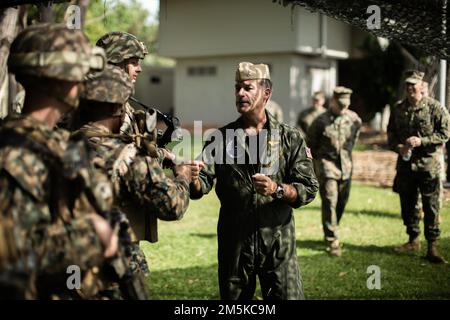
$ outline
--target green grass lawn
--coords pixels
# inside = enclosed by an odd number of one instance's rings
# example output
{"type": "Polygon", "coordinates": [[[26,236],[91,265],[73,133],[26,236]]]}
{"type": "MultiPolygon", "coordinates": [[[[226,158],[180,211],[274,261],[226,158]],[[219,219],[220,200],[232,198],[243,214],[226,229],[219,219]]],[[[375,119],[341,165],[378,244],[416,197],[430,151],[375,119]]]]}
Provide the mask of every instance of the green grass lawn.
{"type": "MultiPolygon", "coordinates": [[[[350,199],[341,222],[341,239],[344,245],[342,258],[331,258],[324,250],[320,213],[320,196],[308,206],[295,210],[297,237],[297,253],[304,284],[306,299],[450,299],[450,265],[432,265],[422,258],[425,252],[426,242],[422,236],[422,253],[399,255],[393,252],[393,247],[406,241],[407,237],[400,217],[398,195],[389,190],[353,183],[350,199]],[[367,268],[372,265],[380,266],[381,273],[381,289],[369,290],[366,285],[368,277],[367,268]]],[[[193,201],[181,222],[159,222],[159,242],[155,244],[141,243],[148,260],[151,272],[149,281],[152,299],[219,299],[217,276],[217,246],[216,227],[219,205],[216,195],[212,192],[200,200],[193,201]]],[[[439,247],[442,254],[450,261],[450,203],[446,203],[441,211],[442,222],[441,226],[442,232],[439,247]]],[[[255,299],[261,299],[261,294],[258,287],[255,299]]]]}

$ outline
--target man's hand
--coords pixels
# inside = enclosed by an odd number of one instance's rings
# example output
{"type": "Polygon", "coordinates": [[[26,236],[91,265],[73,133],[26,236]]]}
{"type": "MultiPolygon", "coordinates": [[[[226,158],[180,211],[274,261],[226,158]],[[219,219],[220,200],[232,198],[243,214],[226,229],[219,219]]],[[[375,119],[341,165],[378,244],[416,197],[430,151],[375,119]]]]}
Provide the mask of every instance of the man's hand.
{"type": "Polygon", "coordinates": [[[165,148],[159,148],[159,152],[161,152],[163,159],[168,160],[172,162],[174,162],[176,157],[174,153],[173,153],[169,150],[165,148]]]}
{"type": "Polygon", "coordinates": [[[410,151],[411,152],[412,147],[410,145],[406,144],[402,145],[399,145],[398,149],[399,151],[399,153],[402,157],[407,155],[410,151]]]}
{"type": "Polygon", "coordinates": [[[183,176],[188,182],[188,184],[191,180],[191,169],[189,165],[184,163],[182,164],[174,165],[172,169],[175,176],[183,176]]]}
{"type": "Polygon", "coordinates": [[[270,196],[275,192],[277,187],[277,183],[276,183],[267,176],[263,174],[258,173],[252,176],[252,178],[254,183],[255,189],[257,193],[266,196],[270,196]]]}
{"type": "Polygon", "coordinates": [[[100,240],[105,247],[104,256],[106,258],[110,258],[116,255],[118,248],[118,236],[114,233],[109,224],[105,219],[100,216],[96,214],[91,214],[87,216],[92,220],[92,221],[97,234],[100,240]]]}
{"type": "Polygon", "coordinates": [[[195,183],[199,178],[199,174],[200,172],[204,167],[205,166],[203,161],[199,161],[195,160],[193,161],[185,163],[190,166],[191,172],[191,183],[195,183]]]}
{"type": "Polygon", "coordinates": [[[421,139],[419,137],[415,136],[410,136],[412,137],[407,138],[405,142],[406,145],[410,145],[413,148],[421,146],[421,139]]]}

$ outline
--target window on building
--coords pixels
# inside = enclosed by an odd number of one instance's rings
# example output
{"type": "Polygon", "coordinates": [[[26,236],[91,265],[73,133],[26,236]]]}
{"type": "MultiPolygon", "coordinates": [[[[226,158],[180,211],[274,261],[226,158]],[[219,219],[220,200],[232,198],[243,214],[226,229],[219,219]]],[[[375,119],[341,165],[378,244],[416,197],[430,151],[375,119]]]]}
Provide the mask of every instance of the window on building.
{"type": "Polygon", "coordinates": [[[217,67],[215,66],[193,66],[187,68],[187,72],[188,76],[213,76],[217,74],[217,67]]]}
{"type": "Polygon", "coordinates": [[[150,79],[151,84],[153,84],[157,85],[161,84],[161,77],[157,76],[151,76],[150,79]]]}

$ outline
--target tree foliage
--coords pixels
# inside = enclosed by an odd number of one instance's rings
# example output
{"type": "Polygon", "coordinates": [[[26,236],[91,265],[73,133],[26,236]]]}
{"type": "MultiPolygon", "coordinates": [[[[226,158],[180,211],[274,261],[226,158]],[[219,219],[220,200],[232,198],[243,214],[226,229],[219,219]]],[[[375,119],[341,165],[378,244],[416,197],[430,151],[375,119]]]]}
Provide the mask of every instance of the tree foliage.
{"type": "MultiPolygon", "coordinates": [[[[151,13],[145,8],[141,4],[138,0],[130,0],[126,2],[123,0],[90,0],[89,7],[87,8],[86,19],[84,30],[92,43],[95,43],[97,39],[106,33],[112,31],[124,31],[136,35],[139,39],[145,43],[150,52],[155,52],[158,23],[151,24],[147,21],[151,13]]],[[[69,3],[55,4],[51,7],[54,13],[55,22],[64,22],[64,17],[68,6],[77,2],[73,0],[69,3]]],[[[35,23],[39,21],[39,9],[35,6],[29,6],[29,23],[35,23]]]]}
{"type": "Polygon", "coordinates": [[[87,12],[85,30],[86,33],[92,42],[95,42],[99,37],[108,32],[113,31],[125,31],[135,35],[142,41],[143,41],[151,52],[154,52],[158,25],[156,24],[151,25],[147,23],[150,13],[147,9],[143,8],[138,0],[131,0],[127,3],[117,0],[92,0],[87,12]]]}
{"type": "Polygon", "coordinates": [[[389,45],[385,48],[381,47],[376,37],[372,35],[368,35],[359,49],[363,54],[363,58],[341,61],[340,65],[341,71],[340,76],[341,84],[350,86],[354,91],[365,114],[364,119],[369,120],[378,112],[382,110],[386,104],[393,105],[397,101],[403,97],[403,93],[404,87],[402,82],[404,71],[411,68],[419,69],[427,73],[427,80],[428,82],[435,72],[432,67],[434,60],[418,49],[407,45],[403,45],[396,41],[390,41],[389,45]]]}

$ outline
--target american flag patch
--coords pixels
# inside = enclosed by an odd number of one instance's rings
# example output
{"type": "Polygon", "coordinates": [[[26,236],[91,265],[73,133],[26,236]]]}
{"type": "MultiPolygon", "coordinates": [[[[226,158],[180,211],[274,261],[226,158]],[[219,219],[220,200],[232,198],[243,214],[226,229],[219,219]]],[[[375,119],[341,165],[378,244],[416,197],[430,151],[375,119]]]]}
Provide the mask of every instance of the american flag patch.
{"type": "Polygon", "coordinates": [[[306,156],[310,159],[312,159],[313,158],[311,152],[310,148],[306,147],[305,150],[306,148],[306,156]]]}

